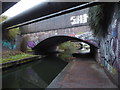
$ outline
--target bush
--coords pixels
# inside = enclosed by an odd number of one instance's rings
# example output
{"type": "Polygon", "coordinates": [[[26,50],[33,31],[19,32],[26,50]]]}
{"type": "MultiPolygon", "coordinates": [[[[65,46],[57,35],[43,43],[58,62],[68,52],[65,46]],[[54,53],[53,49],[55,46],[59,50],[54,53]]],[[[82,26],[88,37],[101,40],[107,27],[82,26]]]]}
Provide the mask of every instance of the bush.
{"type": "Polygon", "coordinates": [[[19,28],[16,28],[9,30],[8,34],[10,39],[11,40],[15,40],[16,37],[19,33],[20,35],[20,29],[19,28]]]}
{"type": "Polygon", "coordinates": [[[13,50],[9,51],[6,51],[2,52],[2,58],[9,58],[7,57],[13,56],[18,54],[22,54],[24,52],[13,50]]]}
{"type": "Polygon", "coordinates": [[[59,44],[59,50],[61,51],[59,55],[60,58],[68,62],[74,59],[72,55],[74,53],[75,53],[78,48],[76,45],[76,43],[69,41],[64,43],[63,42],[60,46],[59,44]]]}
{"type": "Polygon", "coordinates": [[[77,48],[75,43],[70,41],[66,41],[68,42],[62,43],[63,44],[59,45],[59,48],[60,50],[70,54],[75,52],[78,48],[77,48]]]}

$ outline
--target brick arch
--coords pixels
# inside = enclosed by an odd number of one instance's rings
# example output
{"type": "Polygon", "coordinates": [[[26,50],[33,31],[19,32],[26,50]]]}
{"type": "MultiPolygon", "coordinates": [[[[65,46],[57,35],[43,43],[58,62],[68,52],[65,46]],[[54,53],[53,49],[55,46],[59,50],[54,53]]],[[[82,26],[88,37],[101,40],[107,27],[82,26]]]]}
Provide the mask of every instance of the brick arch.
{"type": "Polygon", "coordinates": [[[86,43],[89,45],[90,45],[90,47],[94,48],[98,48],[98,46],[95,46],[97,45],[91,43],[79,38],[65,35],[56,35],[58,36],[53,36],[45,39],[40,42],[33,48],[32,49],[36,52],[42,54],[48,53],[49,52],[55,49],[56,46],[67,41],[75,40],[78,41],[86,43]]]}

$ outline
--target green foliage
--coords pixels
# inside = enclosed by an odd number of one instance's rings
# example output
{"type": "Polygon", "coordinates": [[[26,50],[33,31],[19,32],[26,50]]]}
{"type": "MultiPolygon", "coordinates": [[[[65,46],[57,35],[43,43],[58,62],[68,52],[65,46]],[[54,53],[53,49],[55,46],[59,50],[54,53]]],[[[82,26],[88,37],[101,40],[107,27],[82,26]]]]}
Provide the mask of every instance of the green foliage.
{"type": "Polygon", "coordinates": [[[69,41],[64,43],[63,42],[60,46],[59,44],[59,48],[61,52],[59,55],[60,58],[66,61],[72,60],[73,58],[72,57],[72,53],[76,53],[75,52],[78,48],[74,42],[69,41]]]}
{"type": "Polygon", "coordinates": [[[117,70],[114,68],[112,68],[112,73],[113,75],[117,74],[117,70]]]}
{"type": "Polygon", "coordinates": [[[10,56],[14,56],[18,54],[22,54],[23,52],[16,50],[11,50],[13,51],[9,50],[11,51],[4,51],[1,53],[0,54],[1,56],[2,54],[2,58],[9,58],[10,56]]]}
{"type": "Polygon", "coordinates": [[[76,51],[77,49],[76,44],[74,42],[68,41],[64,43],[63,42],[60,46],[59,44],[59,49],[60,49],[65,52],[70,53],[72,53],[76,51]]]}
{"type": "Polygon", "coordinates": [[[0,14],[0,23],[4,21],[9,17],[6,16],[1,16],[0,14]]]}
{"type": "Polygon", "coordinates": [[[96,6],[89,8],[89,27],[90,25],[92,32],[93,30],[94,35],[99,36],[104,34],[103,30],[105,29],[102,27],[102,24],[104,19],[103,10],[103,6],[101,5],[97,5],[99,6],[96,6]]]}
{"type": "Polygon", "coordinates": [[[83,34],[85,32],[79,32],[76,34],[83,34]]]}
{"type": "Polygon", "coordinates": [[[8,34],[10,39],[11,40],[15,40],[16,37],[19,33],[20,35],[20,29],[19,28],[16,28],[9,30],[8,34]]]}
{"type": "MultiPolygon", "coordinates": [[[[17,34],[20,34],[20,29],[19,28],[15,28],[13,29],[8,30],[10,31],[4,30],[3,33],[3,37],[4,37],[9,40],[15,40],[17,34]]],[[[4,21],[9,18],[6,16],[0,16],[0,22],[4,21]]]]}
{"type": "Polygon", "coordinates": [[[69,54],[65,52],[63,52],[59,54],[59,56],[62,60],[69,61],[69,60],[72,56],[72,54],[69,54]]]}
{"type": "Polygon", "coordinates": [[[34,56],[35,55],[33,55],[22,53],[23,54],[19,54],[14,56],[10,56],[9,58],[3,59],[1,57],[0,62],[1,63],[6,63],[7,62],[20,60],[26,58],[34,56]]]}
{"type": "Polygon", "coordinates": [[[103,4],[94,6],[89,8],[88,16],[89,16],[88,20],[89,24],[90,27],[95,36],[101,37],[105,37],[108,33],[108,27],[111,22],[113,12],[114,8],[114,3],[105,3],[103,4]]]}
{"type": "MultiPolygon", "coordinates": [[[[8,31],[6,30],[2,30],[2,39],[9,40],[9,38],[8,31]]],[[[9,17],[1,15],[0,16],[0,23],[4,21],[9,17]]]]}

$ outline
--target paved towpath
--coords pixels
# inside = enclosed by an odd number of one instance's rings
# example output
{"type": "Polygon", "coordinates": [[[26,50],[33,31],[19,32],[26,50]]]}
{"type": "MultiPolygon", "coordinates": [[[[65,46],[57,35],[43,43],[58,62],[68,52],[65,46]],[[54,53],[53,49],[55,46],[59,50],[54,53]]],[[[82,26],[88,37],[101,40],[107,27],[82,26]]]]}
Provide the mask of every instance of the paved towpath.
{"type": "Polygon", "coordinates": [[[99,66],[97,62],[92,60],[88,60],[84,59],[86,60],[82,60],[74,61],[70,62],[64,69],[52,82],[48,87],[49,88],[117,88],[117,86],[113,84],[109,78],[108,78],[103,69],[101,66],[99,66]]]}

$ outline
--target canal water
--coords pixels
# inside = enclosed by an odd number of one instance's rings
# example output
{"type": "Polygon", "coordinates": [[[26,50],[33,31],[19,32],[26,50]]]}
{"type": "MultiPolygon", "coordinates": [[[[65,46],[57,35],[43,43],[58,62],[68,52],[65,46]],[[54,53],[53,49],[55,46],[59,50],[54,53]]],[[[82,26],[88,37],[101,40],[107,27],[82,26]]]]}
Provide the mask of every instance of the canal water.
{"type": "Polygon", "coordinates": [[[37,61],[32,62],[16,67],[11,68],[8,70],[3,71],[2,74],[2,88],[46,88],[52,81],[64,68],[67,64],[68,63],[64,61],[57,57],[44,57],[37,61]]]}

